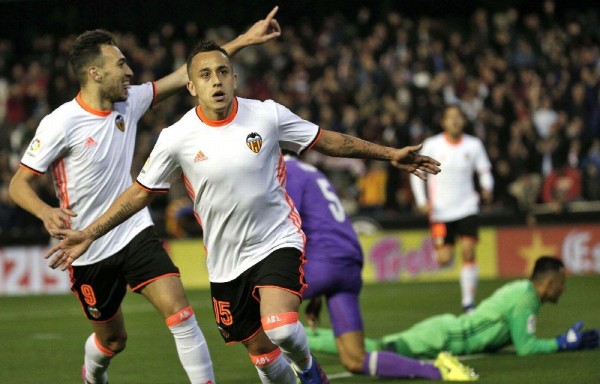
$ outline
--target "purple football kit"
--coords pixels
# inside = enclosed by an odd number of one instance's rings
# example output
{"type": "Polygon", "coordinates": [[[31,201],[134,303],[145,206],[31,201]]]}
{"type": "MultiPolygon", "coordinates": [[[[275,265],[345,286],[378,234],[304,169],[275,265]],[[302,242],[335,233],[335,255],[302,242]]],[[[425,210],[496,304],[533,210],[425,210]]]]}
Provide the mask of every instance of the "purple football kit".
{"type": "Polygon", "coordinates": [[[326,296],[332,327],[336,336],[349,332],[363,330],[363,324],[359,307],[359,296],[362,285],[361,273],[363,262],[363,253],[357,236],[337,194],[324,174],[314,167],[290,157],[286,156],[286,168],[287,172],[286,189],[302,219],[302,229],[306,235],[305,255],[307,262],[304,268],[305,276],[308,286],[303,295],[306,300],[322,295],[326,296]]]}

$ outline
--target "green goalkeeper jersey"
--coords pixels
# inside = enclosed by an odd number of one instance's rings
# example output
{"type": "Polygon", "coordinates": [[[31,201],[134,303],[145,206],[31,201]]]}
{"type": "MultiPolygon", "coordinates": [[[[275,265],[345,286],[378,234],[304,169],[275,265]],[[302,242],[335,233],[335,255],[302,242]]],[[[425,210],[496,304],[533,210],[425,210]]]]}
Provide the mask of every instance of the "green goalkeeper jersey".
{"type": "Polygon", "coordinates": [[[548,353],[557,351],[558,346],[555,339],[536,339],[536,319],[541,306],[541,302],[531,281],[527,280],[519,280],[507,284],[500,288],[484,301],[472,312],[458,316],[447,314],[432,317],[420,322],[403,332],[382,337],[381,348],[420,358],[434,358],[439,351],[447,350],[458,355],[495,351],[512,343],[518,355],[527,355],[539,353],[548,353]]]}

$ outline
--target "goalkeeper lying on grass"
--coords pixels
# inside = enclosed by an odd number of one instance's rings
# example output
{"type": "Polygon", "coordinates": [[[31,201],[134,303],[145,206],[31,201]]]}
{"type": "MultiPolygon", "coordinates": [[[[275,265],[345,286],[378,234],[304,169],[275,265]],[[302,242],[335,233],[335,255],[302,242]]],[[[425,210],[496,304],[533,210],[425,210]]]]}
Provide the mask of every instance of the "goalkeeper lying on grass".
{"type": "MultiPolygon", "coordinates": [[[[555,338],[547,339],[536,338],[536,318],[542,304],[546,302],[556,303],[564,290],[565,276],[564,265],[559,258],[544,256],[537,260],[532,274],[529,280],[520,280],[509,283],[498,289],[472,312],[458,316],[450,314],[444,314],[428,318],[402,332],[385,336],[380,339],[366,339],[365,344],[367,351],[384,350],[415,358],[433,358],[441,351],[448,351],[456,355],[461,355],[495,351],[512,344],[519,356],[569,350],[592,349],[599,347],[599,333],[597,329],[582,331],[583,323],[577,322],[563,334],[555,338]]],[[[311,351],[336,353],[336,346],[332,330],[321,328],[311,330],[307,329],[311,351]]]]}

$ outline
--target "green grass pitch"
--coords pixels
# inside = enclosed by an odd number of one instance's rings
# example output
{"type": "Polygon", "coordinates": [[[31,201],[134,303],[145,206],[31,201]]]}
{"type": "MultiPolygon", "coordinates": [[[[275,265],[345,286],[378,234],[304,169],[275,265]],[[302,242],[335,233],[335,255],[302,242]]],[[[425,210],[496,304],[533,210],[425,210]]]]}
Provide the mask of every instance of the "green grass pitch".
{"type": "MultiPolygon", "coordinates": [[[[52,296],[0,297],[0,383],[21,384],[45,383],[80,384],[83,343],[91,331],[73,295],[52,296]]],[[[178,361],[171,335],[154,309],[140,295],[128,294],[124,303],[124,310],[129,337],[127,350],[111,362],[110,375],[111,384],[155,384],[186,383],[186,377],[178,361]]],[[[398,331],[427,316],[444,312],[458,312],[460,291],[457,282],[430,283],[391,283],[365,285],[361,300],[367,336],[376,337],[398,331]]],[[[466,362],[477,370],[483,383],[600,383],[600,350],[525,357],[516,357],[512,352],[503,352],[495,355],[479,356],[466,362]]],[[[586,327],[600,327],[600,276],[568,277],[567,289],[558,305],[544,304],[538,320],[538,336],[553,337],[563,332],[577,320],[583,320],[586,327]]],[[[259,383],[258,377],[242,345],[225,346],[214,324],[210,298],[207,290],[188,291],[188,296],[209,344],[218,383],[259,383]]],[[[334,383],[420,383],[426,381],[414,380],[384,380],[359,376],[347,377],[335,356],[316,354],[319,361],[334,383]]],[[[485,297],[507,280],[480,281],[478,298],[485,297]]]]}

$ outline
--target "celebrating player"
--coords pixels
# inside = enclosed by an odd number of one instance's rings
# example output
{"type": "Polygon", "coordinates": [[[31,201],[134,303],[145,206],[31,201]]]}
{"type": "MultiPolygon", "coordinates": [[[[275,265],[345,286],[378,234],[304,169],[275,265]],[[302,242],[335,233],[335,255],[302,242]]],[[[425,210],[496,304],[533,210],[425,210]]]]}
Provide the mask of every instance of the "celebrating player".
{"type": "Polygon", "coordinates": [[[431,233],[436,251],[436,259],[441,266],[448,266],[454,259],[454,246],[457,235],[462,250],[463,262],[460,277],[463,311],[469,311],[474,307],[478,275],[475,253],[478,234],[477,215],[479,211],[479,196],[474,188],[473,173],[478,173],[481,190],[481,197],[486,204],[491,202],[494,181],[491,172],[491,166],[482,142],[477,138],[463,133],[465,120],[458,106],[448,106],[443,111],[441,123],[444,132],[426,139],[421,153],[439,158],[444,164],[444,172],[427,180],[427,193],[424,183],[414,177],[410,178],[412,189],[418,208],[429,215],[431,226],[431,233]]]}
{"type": "Polygon", "coordinates": [[[321,296],[325,295],[335,338],[335,342],[340,360],[346,369],[356,374],[391,378],[416,377],[434,380],[476,380],[477,376],[472,370],[464,366],[451,356],[445,353],[438,354],[435,365],[404,357],[392,352],[382,351],[365,352],[363,324],[359,303],[359,296],[362,285],[361,273],[363,262],[363,253],[357,236],[337,194],[324,174],[312,166],[286,154],[286,166],[287,172],[286,189],[302,219],[302,230],[307,236],[305,253],[307,260],[305,267],[305,276],[308,286],[302,297],[312,299],[307,308],[309,324],[314,325],[318,322],[321,296]]]}
{"type": "MultiPolygon", "coordinates": [[[[132,72],[111,33],[101,30],[84,32],[76,39],[69,61],[79,81],[81,90],[75,99],[64,104],[43,119],[10,184],[10,196],[20,206],[38,217],[52,236],[58,237],[60,228],[82,229],[95,220],[131,183],[130,169],[134,152],[137,122],[152,105],[175,93],[187,84],[187,64],[157,82],[131,86],[132,72]],[[53,208],[42,201],[32,187],[35,176],[45,173],[49,168],[52,173],[61,208],[53,208]]],[[[174,337],[180,361],[192,383],[214,383],[212,363],[206,343],[192,310],[185,297],[178,270],[164,250],[154,230],[148,209],[144,209],[93,245],[71,268],[72,287],[94,329],[85,344],[85,354],[82,372],[84,383],[108,383],[107,369],[111,359],[125,348],[127,336],[120,305],[128,287],[147,298],[163,317],[174,337]]],[[[274,17],[277,7],[264,19],[257,22],[244,34],[224,46],[231,55],[246,45],[262,43],[280,35],[279,25],[274,17]]]]}
{"type": "MultiPolygon", "coordinates": [[[[454,354],[460,355],[495,351],[512,344],[519,356],[570,350],[593,349],[599,347],[599,334],[597,329],[582,331],[583,322],[577,322],[563,334],[555,338],[543,339],[536,338],[537,315],[542,304],[547,302],[556,303],[563,291],[565,282],[564,266],[560,259],[546,256],[537,259],[530,279],[511,282],[498,289],[471,312],[457,316],[450,314],[444,314],[428,318],[399,333],[385,336],[380,339],[370,339],[367,343],[367,350],[382,350],[393,351],[403,355],[419,358],[432,358],[440,351],[447,350],[454,354]]],[[[314,331],[308,331],[309,343],[314,351],[335,353],[336,349],[332,331],[320,328],[314,331]]]]}
{"type": "Polygon", "coordinates": [[[284,188],[285,170],[281,148],[298,153],[313,147],[326,155],[364,157],[389,161],[400,168],[424,178],[426,173],[439,173],[438,161],[414,153],[419,147],[396,149],[377,145],[331,131],[321,131],[318,126],[301,119],[281,105],[269,100],[264,102],[235,97],[236,77],[228,53],[213,42],[207,41],[197,46],[188,58],[188,89],[199,104],[172,126],[163,130],[136,183],[124,192],[103,216],[81,231],[59,230],[66,238],[48,252],[52,266],[66,268],[96,240],[146,206],[157,193],[168,191],[170,174],[180,171],[193,201],[195,213],[204,230],[204,240],[208,254],[207,263],[216,320],[225,342],[242,342],[247,349],[262,381],[266,383],[295,383],[294,372],[283,355],[288,358],[303,383],[324,383],[328,380],[310,353],[304,329],[298,318],[298,310],[305,287],[302,266],[304,262],[303,250],[305,241],[299,216],[284,188]]]}

